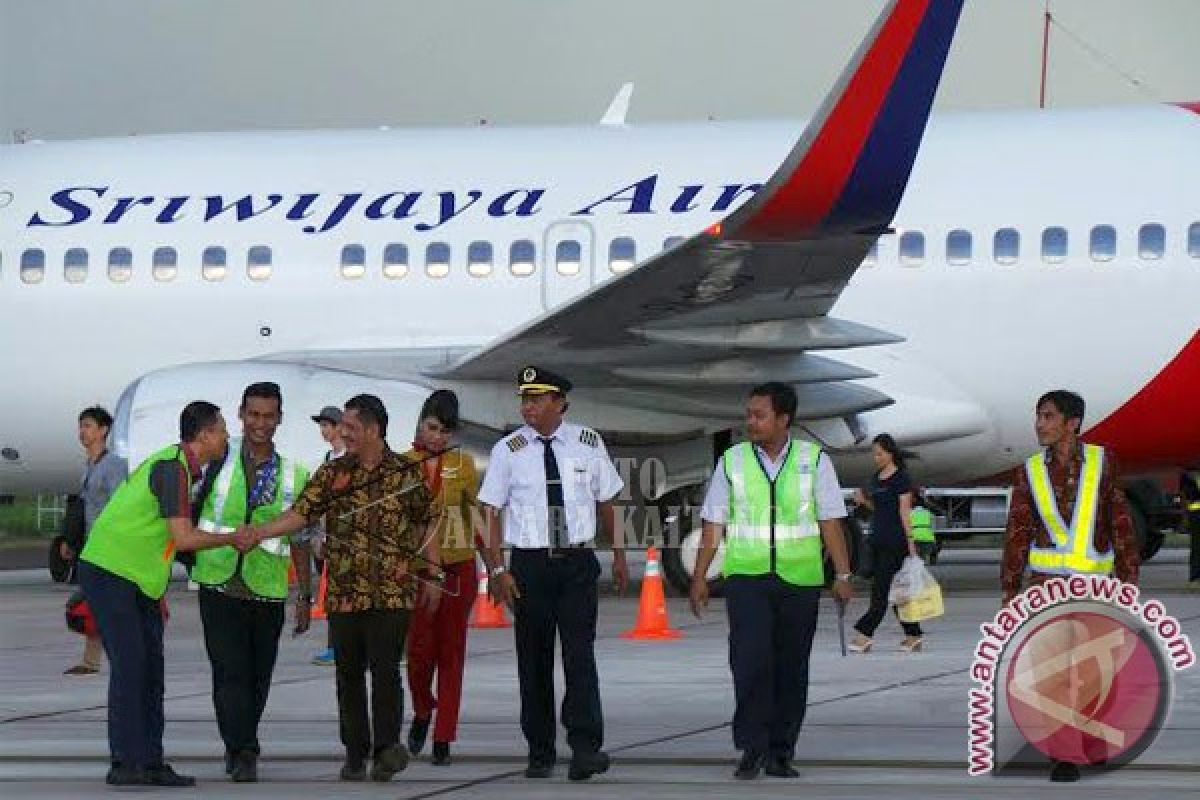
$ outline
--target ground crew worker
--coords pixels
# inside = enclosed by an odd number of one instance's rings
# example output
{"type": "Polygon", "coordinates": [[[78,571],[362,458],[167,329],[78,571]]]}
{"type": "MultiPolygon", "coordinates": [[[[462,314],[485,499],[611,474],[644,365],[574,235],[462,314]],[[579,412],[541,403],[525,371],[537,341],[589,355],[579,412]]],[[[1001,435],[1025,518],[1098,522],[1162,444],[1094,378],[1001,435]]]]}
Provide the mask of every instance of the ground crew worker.
{"type": "Polygon", "coordinates": [[[729,642],[736,701],[732,739],[743,755],[733,775],[740,779],[755,779],[762,770],[775,777],[798,777],[791,764],[806,709],[810,652],[817,621],[820,592],[825,581],[821,542],[825,544],[835,569],[833,594],[840,603],[852,598],[850,566],[843,529],[846,511],[836,473],[828,456],[814,443],[792,439],[789,433],[799,403],[793,387],[773,381],[751,390],[746,408],[746,433],[749,440],[726,449],[713,473],[702,510],[702,538],[689,593],[692,610],[700,618],[710,599],[706,576],[723,534],[727,543],[723,567],[730,632],[729,642]]]}
{"type": "Polygon", "coordinates": [[[438,542],[425,531],[431,515],[431,496],[414,464],[388,448],[386,440],[388,413],[379,397],[363,394],[346,402],[341,427],[347,454],[320,466],[292,508],[272,521],[240,530],[234,537],[245,545],[296,532],[325,517],[327,574],[326,608],[333,634],[340,735],[347,755],[339,776],[348,782],[367,779],[366,758],[372,757],[371,778],[384,783],[406,767],[410,756],[399,740],[403,706],[403,689],[399,665],[411,611],[418,602],[435,609],[441,596],[434,584],[441,576],[438,542]],[[365,675],[371,671],[370,715],[365,675]],[[427,575],[418,581],[416,571],[427,575]]]}
{"type": "Polygon", "coordinates": [[[926,563],[933,564],[936,550],[936,539],[934,528],[932,511],[928,507],[922,491],[918,488],[913,488],[913,506],[910,514],[911,534],[917,548],[918,554],[926,563]]]}
{"type": "MultiPolygon", "coordinates": [[[[288,565],[295,562],[298,588],[295,612],[296,633],[308,630],[312,596],[308,546],[273,538],[242,555],[231,545],[198,553],[189,577],[200,586],[198,602],[206,649],[212,669],[213,700],[219,731],[225,747],[225,769],[235,782],[257,781],[257,761],[261,748],[256,732],[269,694],[288,593],[288,565]]],[[[242,438],[232,440],[201,514],[200,529],[230,535],[241,525],[267,523],[289,509],[309,478],[306,467],[276,450],[273,437],[282,419],[282,397],[278,384],[266,382],[245,387],[238,413],[242,426],[242,438]]]]}
{"type": "Polygon", "coordinates": [[[111,785],[193,786],[194,778],[178,774],[163,761],[164,692],[163,621],[159,602],[166,590],[175,550],[192,551],[228,545],[229,537],[200,531],[193,526],[191,507],[201,486],[205,464],[224,455],[228,438],[224,421],[216,405],[198,400],[185,407],[180,418],[180,444],[163,448],[146,459],[118,488],[94,524],[80,557],[79,578],[98,626],[111,667],[108,698],[108,729],[112,766],[105,781],[111,785]]]}
{"type": "MultiPolygon", "coordinates": [[[[330,446],[323,457],[322,464],[335,458],[339,458],[345,454],[345,449],[339,430],[342,417],[342,410],[335,406],[325,406],[317,414],[310,417],[318,425],[321,437],[330,446]]],[[[308,539],[313,555],[315,572],[318,576],[324,571],[324,554],[323,547],[325,526],[323,521],[309,529],[308,539]]],[[[326,624],[326,647],[312,656],[312,664],[325,666],[335,664],[331,628],[326,624]]]]}
{"type": "Polygon", "coordinates": [[[1185,530],[1190,534],[1189,553],[1189,588],[1200,591],[1200,469],[1185,471],[1180,480],[1180,493],[1184,516],[1185,530]]]}
{"type": "MultiPolygon", "coordinates": [[[[521,727],[528,744],[527,778],[549,778],[556,760],[554,672],[555,630],[559,632],[566,689],[561,717],[572,753],[568,774],[570,780],[585,780],[608,769],[611,759],[603,750],[603,719],[594,652],[600,567],[593,548],[598,506],[601,523],[611,535],[614,531],[614,499],[624,486],[598,433],[564,421],[571,381],[546,369],[528,365],[517,373],[522,415],[526,424],[494,445],[479,497],[487,519],[486,563],[493,597],[513,609],[521,703],[521,727]],[[505,567],[500,538],[512,547],[511,564],[505,567]]],[[[613,538],[613,581],[621,594],[629,581],[623,541],[613,538]]]]}
{"type": "Polygon", "coordinates": [[[460,425],[457,395],[445,389],[432,392],[420,411],[413,448],[404,457],[421,464],[421,473],[433,499],[435,514],[431,532],[439,538],[439,548],[447,585],[436,611],[418,609],[413,616],[407,649],[407,669],[413,708],[413,718],[408,738],[409,750],[414,756],[422,751],[435,710],[437,715],[433,733],[432,764],[441,766],[450,764],[450,743],[455,742],[461,699],[469,616],[476,596],[475,551],[476,525],[482,521],[477,504],[478,475],[473,457],[459,448],[449,451],[451,438],[460,425]],[[436,698],[432,688],[436,673],[436,698]]]}
{"type": "MultiPolygon", "coordinates": [[[[1123,582],[1138,582],[1139,552],[1124,495],[1116,482],[1117,468],[1111,455],[1102,447],[1081,443],[1079,436],[1086,405],[1077,393],[1059,389],[1044,394],[1036,404],[1035,432],[1041,449],[1016,470],[1003,551],[1001,580],[1005,605],[1020,592],[1027,564],[1030,572],[1030,584],[1039,584],[1053,577],[1079,574],[1106,575],[1113,573],[1123,582]]],[[[1077,781],[1081,775],[1077,764],[1065,761],[1054,761],[1050,780],[1058,782],[1077,781]]]]}

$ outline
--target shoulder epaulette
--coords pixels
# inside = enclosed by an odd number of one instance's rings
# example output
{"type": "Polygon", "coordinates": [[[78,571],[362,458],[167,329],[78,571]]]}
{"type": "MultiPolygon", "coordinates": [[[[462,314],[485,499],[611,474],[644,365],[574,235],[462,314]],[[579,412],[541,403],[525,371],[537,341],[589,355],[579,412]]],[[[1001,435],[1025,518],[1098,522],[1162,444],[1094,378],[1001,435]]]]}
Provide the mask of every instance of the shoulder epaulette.
{"type": "Polygon", "coordinates": [[[526,447],[529,443],[526,437],[522,434],[519,433],[512,436],[506,440],[506,443],[511,452],[515,453],[526,447]]]}
{"type": "Polygon", "coordinates": [[[599,447],[600,440],[599,436],[596,432],[586,428],[585,428],[580,431],[579,441],[588,446],[595,448],[599,447]]]}

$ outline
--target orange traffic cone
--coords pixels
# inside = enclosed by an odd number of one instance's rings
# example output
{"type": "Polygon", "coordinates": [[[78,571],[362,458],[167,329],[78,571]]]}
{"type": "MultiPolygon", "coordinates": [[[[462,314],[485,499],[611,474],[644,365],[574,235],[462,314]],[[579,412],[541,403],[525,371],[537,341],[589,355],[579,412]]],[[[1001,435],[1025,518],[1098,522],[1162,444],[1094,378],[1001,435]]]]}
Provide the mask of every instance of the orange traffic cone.
{"type": "Polygon", "coordinates": [[[479,629],[496,628],[507,628],[512,626],[508,620],[503,606],[493,601],[488,590],[488,580],[486,574],[482,569],[478,573],[479,578],[478,582],[477,599],[472,612],[470,627],[479,629]]]}
{"type": "Polygon", "coordinates": [[[641,591],[639,611],[635,627],[621,634],[623,638],[637,640],[667,640],[681,638],[683,634],[679,630],[670,628],[665,601],[658,551],[656,547],[649,547],[647,553],[647,562],[641,591]]]}
{"type": "Polygon", "coordinates": [[[323,565],[319,583],[317,598],[310,615],[310,619],[327,619],[325,608],[327,587],[328,560],[326,560],[323,565]]]}

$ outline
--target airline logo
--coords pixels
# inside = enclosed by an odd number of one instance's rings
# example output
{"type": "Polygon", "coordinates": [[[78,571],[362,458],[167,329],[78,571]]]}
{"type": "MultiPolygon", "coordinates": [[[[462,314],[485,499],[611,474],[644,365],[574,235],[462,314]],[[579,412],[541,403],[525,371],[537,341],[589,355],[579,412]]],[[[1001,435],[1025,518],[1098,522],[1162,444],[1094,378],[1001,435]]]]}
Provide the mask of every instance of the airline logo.
{"type": "MultiPolygon", "coordinates": [[[[249,223],[261,219],[285,220],[296,225],[304,234],[322,234],[335,230],[347,220],[406,222],[418,233],[431,232],[459,218],[523,218],[537,216],[546,206],[550,188],[509,188],[495,193],[476,188],[463,191],[397,190],[370,194],[362,192],[323,193],[319,192],[192,195],[149,195],[129,193],[109,185],[77,185],[57,190],[29,216],[25,227],[35,229],[72,227],[86,225],[116,225],[128,220],[168,225],[185,221],[249,223]]],[[[760,183],[693,184],[669,185],[653,174],[603,196],[563,204],[574,209],[568,216],[590,217],[599,213],[630,215],[681,214],[695,211],[722,213],[745,201],[762,187],[760,183]]]]}

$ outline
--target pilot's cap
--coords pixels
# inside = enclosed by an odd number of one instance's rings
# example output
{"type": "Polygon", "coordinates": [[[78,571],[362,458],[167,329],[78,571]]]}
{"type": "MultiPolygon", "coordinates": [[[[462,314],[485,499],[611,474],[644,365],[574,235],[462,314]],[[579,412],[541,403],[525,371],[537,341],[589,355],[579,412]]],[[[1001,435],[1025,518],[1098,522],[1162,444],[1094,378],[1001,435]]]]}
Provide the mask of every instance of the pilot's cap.
{"type": "Polygon", "coordinates": [[[571,390],[572,385],[569,380],[549,370],[535,366],[525,366],[517,374],[518,394],[544,394],[554,392],[565,394],[571,390]]]}

